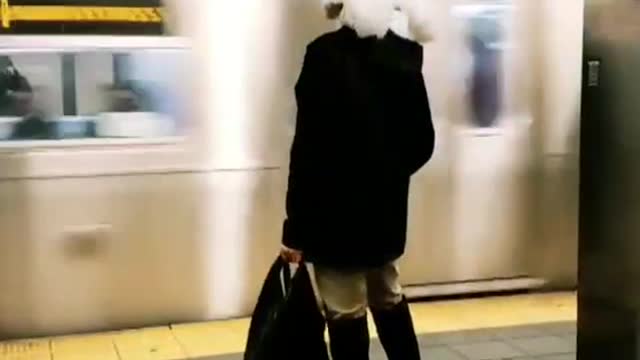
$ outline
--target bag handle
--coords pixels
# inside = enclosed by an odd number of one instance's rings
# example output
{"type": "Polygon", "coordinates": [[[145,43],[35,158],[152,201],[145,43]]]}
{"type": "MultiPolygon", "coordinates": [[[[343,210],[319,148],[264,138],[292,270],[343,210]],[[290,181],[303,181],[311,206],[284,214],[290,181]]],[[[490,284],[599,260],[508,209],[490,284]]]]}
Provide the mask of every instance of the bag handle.
{"type": "Polygon", "coordinates": [[[304,262],[300,262],[296,267],[295,271],[291,270],[292,265],[288,263],[281,259],[281,263],[280,278],[281,282],[282,292],[285,298],[289,296],[291,289],[293,280],[296,275],[301,269],[301,267],[307,266],[304,262]]]}
{"type": "Polygon", "coordinates": [[[286,295],[288,294],[291,288],[292,278],[290,264],[286,262],[283,262],[280,275],[281,279],[282,293],[286,295]]]}

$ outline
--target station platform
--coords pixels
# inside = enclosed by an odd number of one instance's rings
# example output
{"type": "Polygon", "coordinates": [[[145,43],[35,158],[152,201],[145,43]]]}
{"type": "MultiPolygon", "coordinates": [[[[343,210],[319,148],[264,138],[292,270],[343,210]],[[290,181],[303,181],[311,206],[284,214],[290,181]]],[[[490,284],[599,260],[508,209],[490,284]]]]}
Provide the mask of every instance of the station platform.
{"type": "MultiPolygon", "coordinates": [[[[576,293],[565,292],[418,303],[411,305],[415,323],[425,359],[435,360],[575,360],[576,315],[576,293]]],[[[86,335],[0,342],[0,360],[176,360],[189,359],[212,360],[241,360],[249,321],[241,319],[193,324],[178,324],[161,327],[86,335]]],[[[372,360],[386,359],[372,326],[372,360]]]]}

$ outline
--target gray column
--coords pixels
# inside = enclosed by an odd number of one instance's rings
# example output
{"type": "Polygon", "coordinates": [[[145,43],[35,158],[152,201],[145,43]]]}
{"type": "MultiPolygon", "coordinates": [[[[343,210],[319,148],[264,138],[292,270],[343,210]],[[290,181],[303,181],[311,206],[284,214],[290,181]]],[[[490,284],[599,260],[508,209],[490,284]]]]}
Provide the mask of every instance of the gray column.
{"type": "Polygon", "coordinates": [[[640,4],[634,0],[601,1],[587,0],[585,17],[585,39],[582,112],[579,283],[578,360],[610,359],[623,360],[638,359],[638,316],[640,309],[640,29],[640,4]]]}

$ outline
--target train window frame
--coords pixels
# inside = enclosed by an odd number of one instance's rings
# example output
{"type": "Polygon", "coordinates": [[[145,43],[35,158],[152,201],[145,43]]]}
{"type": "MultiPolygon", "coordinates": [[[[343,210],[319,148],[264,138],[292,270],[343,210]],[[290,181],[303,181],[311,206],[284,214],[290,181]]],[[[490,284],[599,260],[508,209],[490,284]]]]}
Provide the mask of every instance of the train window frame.
{"type": "MultiPolygon", "coordinates": [[[[203,125],[195,121],[196,116],[188,113],[188,124],[183,133],[174,136],[139,138],[103,138],[0,141],[0,180],[27,178],[106,175],[155,172],[180,171],[189,171],[198,166],[198,160],[203,152],[196,135],[203,125]]],[[[120,36],[66,35],[61,36],[39,35],[10,35],[0,37],[0,53],[58,53],[109,52],[143,50],[192,50],[191,42],[187,38],[170,36],[120,36]]]]}

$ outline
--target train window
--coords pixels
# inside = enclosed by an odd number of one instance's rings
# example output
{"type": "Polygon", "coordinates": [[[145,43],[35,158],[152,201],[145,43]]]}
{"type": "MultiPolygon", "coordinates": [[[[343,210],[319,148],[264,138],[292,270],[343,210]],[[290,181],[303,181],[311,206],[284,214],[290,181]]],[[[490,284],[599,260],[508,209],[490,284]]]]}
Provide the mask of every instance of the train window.
{"type": "Polygon", "coordinates": [[[179,49],[125,49],[60,51],[22,50],[0,52],[0,140],[12,142],[43,140],[135,138],[151,138],[180,136],[184,127],[185,79],[183,72],[185,68],[186,51],[179,49]]]}
{"type": "Polygon", "coordinates": [[[496,123],[499,113],[501,102],[500,76],[501,66],[501,49],[498,45],[502,39],[502,30],[496,14],[487,13],[469,19],[469,31],[467,39],[473,58],[473,67],[470,92],[472,115],[472,122],[479,127],[491,127],[496,123]]]}
{"type": "Polygon", "coordinates": [[[502,2],[497,2],[493,4],[477,4],[461,5],[454,8],[454,13],[461,23],[462,41],[464,50],[462,57],[468,59],[465,64],[466,94],[469,122],[473,127],[482,128],[491,128],[498,127],[505,106],[503,83],[505,75],[504,71],[505,53],[507,46],[507,36],[505,26],[511,7],[502,2]]]}

